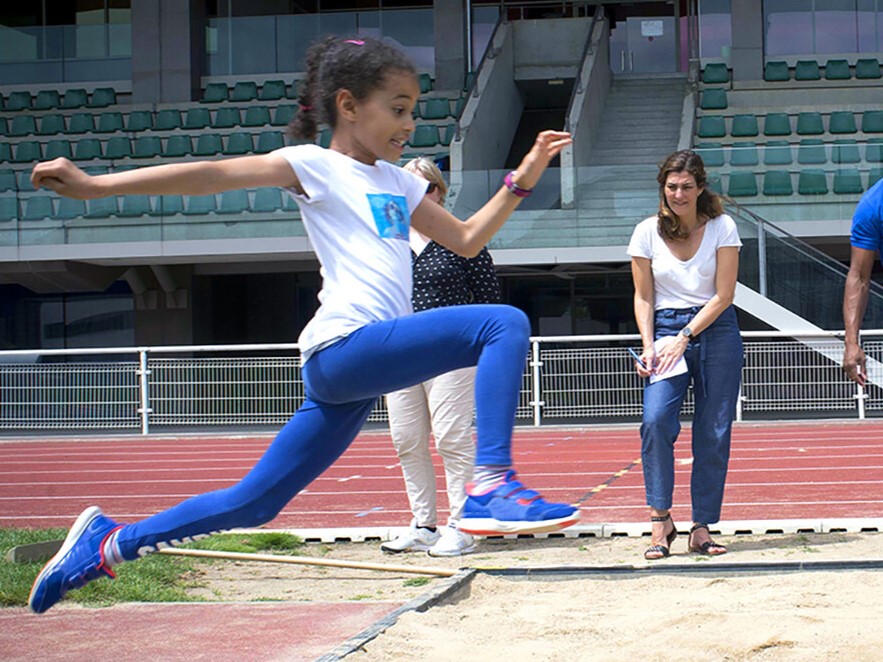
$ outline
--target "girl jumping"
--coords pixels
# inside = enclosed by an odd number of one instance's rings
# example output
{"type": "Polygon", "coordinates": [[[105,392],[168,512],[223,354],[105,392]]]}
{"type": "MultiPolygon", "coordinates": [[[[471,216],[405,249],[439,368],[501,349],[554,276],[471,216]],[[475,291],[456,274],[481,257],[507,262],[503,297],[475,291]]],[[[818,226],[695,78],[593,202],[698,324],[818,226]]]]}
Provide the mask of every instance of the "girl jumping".
{"type": "Polygon", "coordinates": [[[320,121],[334,128],[329,149],[306,143],[265,154],[223,160],[169,164],[89,177],[65,158],[36,165],[32,175],[33,184],[79,200],[119,195],[206,195],[233,189],[280,186],[296,198],[309,237],[322,266],[323,282],[319,310],[299,336],[306,400],[249,473],[232,487],[196,496],[137,523],[119,525],[93,506],[78,516],[62,547],[36,578],[28,603],[34,612],[45,612],[68,592],[102,576],[114,578],[113,567],[156,550],[232,528],[255,527],[272,520],[288,502],[333,463],[353,441],[380,396],[463,367],[476,365],[477,464],[460,523],[461,530],[482,535],[554,531],[577,522],[579,512],[571,505],[549,503],[516,480],[511,458],[511,438],[529,335],[528,319],[520,310],[504,305],[452,306],[412,314],[409,226],[464,257],[476,255],[529,193],[551,161],[571,141],[568,132],[542,131],[528,154],[487,204],[463,223],[433,201],[424,200],[428,182],[396,166],[415,125],[412,115],[420,93],[415,67],[402,53],[377,40],[328,38],[310,47],[298,113],[290,128],[295,139],[314,140],[320,121]]]}

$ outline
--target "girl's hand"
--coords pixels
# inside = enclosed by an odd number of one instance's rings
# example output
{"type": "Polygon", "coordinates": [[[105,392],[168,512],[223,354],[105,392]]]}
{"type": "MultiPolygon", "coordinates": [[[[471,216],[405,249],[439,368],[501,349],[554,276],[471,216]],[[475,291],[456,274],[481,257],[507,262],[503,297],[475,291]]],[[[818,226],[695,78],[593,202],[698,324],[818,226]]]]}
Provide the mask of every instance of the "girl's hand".
{"type": "Polygon", "coordinates": [[[31,181],[35,189],[46,188],[66,197],[85,200],[101,197],[101,190],[97,185],[94,178],[84,172],[66,158],[61,157],[54,160],[37,164],[32,171],[31,181]]]}
{"type": "Polygon", "coordinates": [[[567,132],[551,130],[546,130],[539,133],[531,149],[519,165],[513,178],[515,183],[522,188],[533,189],[551,160],[560,153],[562,149],[572,142],[571,134],[567,132]]]}

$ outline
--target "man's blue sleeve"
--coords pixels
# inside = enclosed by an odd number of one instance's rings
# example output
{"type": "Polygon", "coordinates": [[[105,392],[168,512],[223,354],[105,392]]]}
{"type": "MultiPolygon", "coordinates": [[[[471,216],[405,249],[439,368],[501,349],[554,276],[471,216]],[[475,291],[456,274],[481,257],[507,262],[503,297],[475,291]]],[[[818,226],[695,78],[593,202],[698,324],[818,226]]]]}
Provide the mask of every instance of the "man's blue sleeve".
{"type": "Polygon", "coordinates": [[[851,229],[850,242],[852,246],[863,249],[880,251],[883,246],[883,214],[881,214],[881,200],[883,200],[883,189],[875,187],[859,201],[853,217],[851,229]]]}

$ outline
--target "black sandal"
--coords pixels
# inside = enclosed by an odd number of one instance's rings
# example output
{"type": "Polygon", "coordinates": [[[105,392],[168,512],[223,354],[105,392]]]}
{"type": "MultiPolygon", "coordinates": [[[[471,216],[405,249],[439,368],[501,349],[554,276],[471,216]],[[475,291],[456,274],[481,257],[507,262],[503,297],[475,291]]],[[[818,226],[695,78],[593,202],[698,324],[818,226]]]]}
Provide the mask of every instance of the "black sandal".
{"type": "Polygon", "coordinates": [[[669,513],[665,516],[661,517],[655,516],[651,516],[651,522],[659,522],[672,521],[672,531],[666,537],[668,547],[660,544],[654,545],[645,550],[644,557],[647,560],[657,560],[670,557],[670,548],[673,542],[676,538],[678,534],[676,527],[671,519],[671,514],[669,513]]]}
{"type": "Polygon", "coordinates": [[[690,537],[688,543],[689,552],[693,552],[708,556],[716,556],[726,554],[728,551],[726,547],[717,543],[710,539],[698,546],[692,544],[692,534],[699,529],[704,529],[709,532],[708,525],[699,523],[693,526],[690,530],[690,537]]]}

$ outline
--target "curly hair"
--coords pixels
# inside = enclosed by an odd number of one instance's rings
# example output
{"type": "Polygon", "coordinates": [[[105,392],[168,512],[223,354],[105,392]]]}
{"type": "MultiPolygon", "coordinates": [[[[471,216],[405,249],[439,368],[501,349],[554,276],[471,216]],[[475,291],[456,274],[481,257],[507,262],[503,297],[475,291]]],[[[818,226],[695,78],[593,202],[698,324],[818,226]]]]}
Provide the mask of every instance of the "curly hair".
{"type": "Polygon", "coordinates": [[[416,75],[416,67],[405,54],[379,40],[367,37],[342,38],[338,36],[328,36],[314,43],[307,51],[306,60],[307,75],[300,87],[298,111],[289,126],[289,132],[295,139],[314,140],[317,134],[319,125],[323,123],[333,128],[337,119],[336,94],[345,88],[358,100],[363,100],[383,84],[384,79],[391,71],[399,71],[416,75]]]}
{"type": "Polygon", "coordinates": [[[685,172],[692,175],[698,187],[703,189],[697,200],[697,215],[700,221],[706,221],[723,214],[723,205],[720,197],[707,187],[707,175],[702,158],[691,150],[683,150],[670,154],[659,167],[657,178],[659,185],[659,195],[658,228],[661,235],[666,239],[673,240],[684,239],[689,235],[688,231],[684,228],[679,217],[668,205],[665,195],[665,184],[670,174],[685,172]]]}

